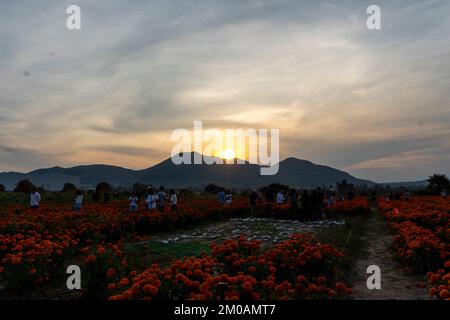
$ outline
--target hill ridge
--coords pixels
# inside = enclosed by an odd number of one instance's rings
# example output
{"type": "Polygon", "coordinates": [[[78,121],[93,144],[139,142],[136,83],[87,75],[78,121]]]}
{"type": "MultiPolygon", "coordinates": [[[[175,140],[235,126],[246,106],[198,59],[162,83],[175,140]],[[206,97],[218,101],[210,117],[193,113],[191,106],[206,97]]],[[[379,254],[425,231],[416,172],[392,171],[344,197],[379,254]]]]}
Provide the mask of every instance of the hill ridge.
{"type": "MultiPolygon", "coordinates": [[[[0,184],[4,184],[8,190],[12,190],[21,179],[29,179],[36,185],[52,190],[60,190],[65,182],[70,182],[82,187],[93,187],[99,182],[106,181],[113,185],[127,187],[137,182],[158,185],[163,185],[178,188],[182,187],[199,188],[211,183],[231,187],[241,188],[259,186],[277,182],[295,187],[303,187],[308,188],[333,185],[344,179],[351,183],[359,185],[366,184],[374,184],[371,181],[357,178],[344,171],[324,165],[314,163],[310,161],[292,157],[288,157],[279,162],[279,172],[273,176],[260,176],[260,170],[261,166],[253,163],[237,164],[209,165],[204,163],[193,165],[186,164],[176,165],[168,158],[150,167],[138,170],[125,168],[119,166],[103,164],[82,165],[65,168],[58,166],[33,170],[27,173],[0,173],[0,184]]],[[[194,153],[189,153],[193,157],[194,153]]]]}

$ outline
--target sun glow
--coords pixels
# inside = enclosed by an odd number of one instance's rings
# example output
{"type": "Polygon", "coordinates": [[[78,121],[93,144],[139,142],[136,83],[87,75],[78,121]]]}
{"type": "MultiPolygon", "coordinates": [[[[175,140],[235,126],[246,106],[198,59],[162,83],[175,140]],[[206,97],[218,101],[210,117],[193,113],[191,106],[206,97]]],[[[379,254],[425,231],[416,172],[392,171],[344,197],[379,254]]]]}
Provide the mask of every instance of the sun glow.
{"type": "Polygon", "coordinates": [[[221,157],[225,159],[234,159],[236,156],[234,151],[230,149],[228,149],[224,150],[221,154],[221,157]]]}

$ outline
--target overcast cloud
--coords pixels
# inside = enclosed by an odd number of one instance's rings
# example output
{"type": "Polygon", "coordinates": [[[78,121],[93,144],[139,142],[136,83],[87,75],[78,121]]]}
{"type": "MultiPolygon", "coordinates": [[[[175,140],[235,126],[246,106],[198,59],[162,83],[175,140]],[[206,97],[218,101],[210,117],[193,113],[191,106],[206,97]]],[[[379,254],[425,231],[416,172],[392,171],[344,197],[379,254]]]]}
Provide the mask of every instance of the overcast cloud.
{"type": "Polygon", "coordinates": [[[148,167],[170,156],[172,129],[193,127],[193,120],[203,120],[205,126],[223,128],[280,128],[281,158],[293,156],[343,169],[359,177],[380,181],[423,179],[434,172],[450,173],[450,1],[430,0],[367,1],[363,0],[319,1],[284,0],[260,1],[143,1],[107,0],[85,1],[38,1],[2,0],[0,6],[0,171],[26,171],[44,166],[104,163],[134,168],[148,167]],[[66,9],[69,4],[78,4],[82,11],[82,31],[70,31],[65,28],[66,9]],[[382,30],[370,31],[366,28],[366,6],[376,3],[382,8],[382,30]]]}

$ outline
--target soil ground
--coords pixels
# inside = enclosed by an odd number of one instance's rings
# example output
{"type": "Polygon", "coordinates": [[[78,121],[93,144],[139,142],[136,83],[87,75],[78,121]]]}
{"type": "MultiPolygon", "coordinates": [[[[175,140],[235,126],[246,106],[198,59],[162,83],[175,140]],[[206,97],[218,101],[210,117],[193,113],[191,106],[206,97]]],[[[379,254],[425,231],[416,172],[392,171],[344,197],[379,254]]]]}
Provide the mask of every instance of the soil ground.
{"type": "Polygon", "coordinates": [[[394,253],[390,248],[393,236],[387,226],[382,216],[376,208],[372,208],[371,212],[367,217],[367,224],[360,240],[364,243],[364,248],[359,256],[354,260],[352,270],[349,281],[353,286],[353,299],[360,300],[423,300],[428,299],[427,290],[418,287],[419,283],[424,282],[426,278],[410,273],[400,266],[395,258],[394,253]],[[368,265],[376,265],[380,267],[381,273],[381,290],[369,290],[366,283],[367,279],[370,275],[366,273],[368,265]]]}

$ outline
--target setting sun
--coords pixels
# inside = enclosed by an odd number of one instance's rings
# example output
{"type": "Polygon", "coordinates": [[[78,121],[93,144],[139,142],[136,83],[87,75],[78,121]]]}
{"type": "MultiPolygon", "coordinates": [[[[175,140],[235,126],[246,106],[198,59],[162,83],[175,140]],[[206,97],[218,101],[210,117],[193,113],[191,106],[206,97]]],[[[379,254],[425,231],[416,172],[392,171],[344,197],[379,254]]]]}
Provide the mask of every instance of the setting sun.
{"type": "Polygon", "coordinates": [[[221,157],[225,159],[233,159],[237,156],[235,156],[235,152],[233,150],[227,149],[225,150],[221,153],[221,157]]]}

